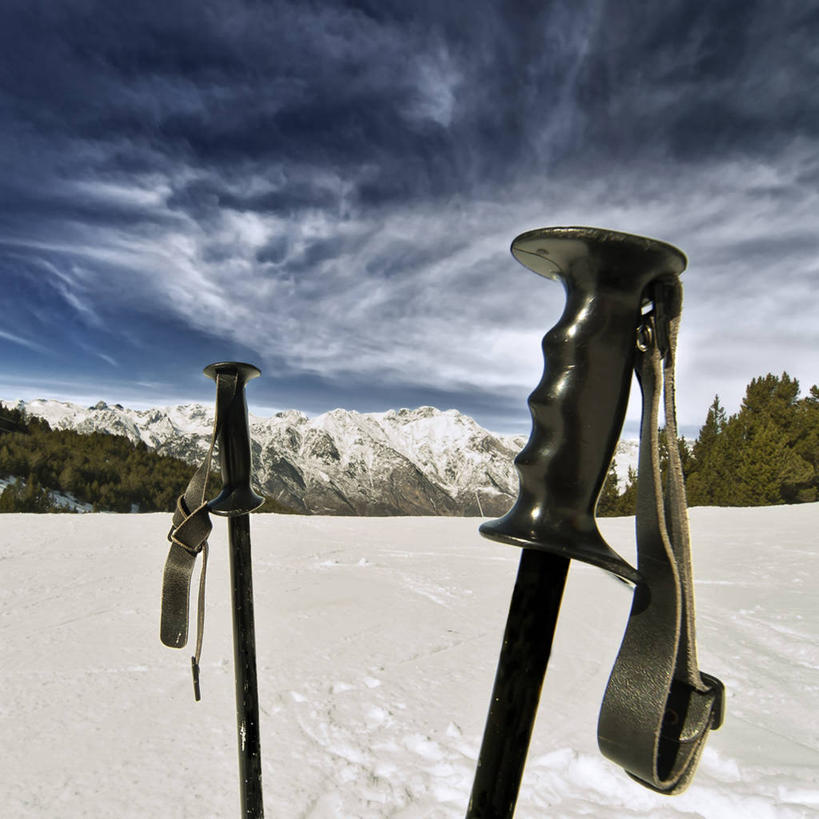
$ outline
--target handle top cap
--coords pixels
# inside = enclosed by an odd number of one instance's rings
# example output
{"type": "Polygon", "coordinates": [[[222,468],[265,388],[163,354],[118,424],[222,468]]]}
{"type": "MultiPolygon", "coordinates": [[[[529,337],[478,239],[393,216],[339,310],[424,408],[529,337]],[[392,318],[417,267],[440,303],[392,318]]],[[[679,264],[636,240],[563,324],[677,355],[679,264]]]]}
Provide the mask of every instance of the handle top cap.
{"type": "Polygon", "coordinates": [[[209,365],[203,369],[204,374],[215,381],[218,374],[237,374],[242,384],[261,375],[261,371],[255,366],[251,364],[240,362],[217,362],[209,365]]]}
{"type": "Polygon", "coordinates": [[[687,262],[685,255],[676,247],[658,240],[626,233],[591,227],[551,227],[524,232],[514,239],[511,246],[512,255],[523,265],[542,276],[552,279],[561,279],[578,259],[605,253],[608,260],[618,259],[636,271],[651,269],[678,275],[685,269],[687,262]]]}

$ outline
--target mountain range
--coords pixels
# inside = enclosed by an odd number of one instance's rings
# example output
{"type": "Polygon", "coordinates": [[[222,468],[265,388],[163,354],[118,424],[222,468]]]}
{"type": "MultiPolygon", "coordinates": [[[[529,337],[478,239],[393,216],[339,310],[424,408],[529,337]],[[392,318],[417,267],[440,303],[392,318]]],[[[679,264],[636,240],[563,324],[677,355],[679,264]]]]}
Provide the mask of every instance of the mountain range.
{"type": "MultiPolygon", "coordinates": [[[[512,459],[526,444],[526,437],[493,434],[480,426],[472,418],[453,409],[443,411],[430,407],[367,413],[338,409],[311,418],[296,409],[280,412],[266,418],[249,415],[256,485],[261,493],[300,513],[348,515],[457,515],[496,516],[506,513],[517,496],[518,482],[512,459]]],[[[101,402],[88,408],[65,402],[40,399],[11,405],[31,415],[45,418],[53,428],[123,435],[135,442],[141,441],[154,450],[198,465],[208,451],[213,421],[213,409],[199,404],[137,410],[101,402]]],[[[624,478],[627,467],[636,465],[637,441],[624,440],[616,452],[618,472],[624,478]]]]}

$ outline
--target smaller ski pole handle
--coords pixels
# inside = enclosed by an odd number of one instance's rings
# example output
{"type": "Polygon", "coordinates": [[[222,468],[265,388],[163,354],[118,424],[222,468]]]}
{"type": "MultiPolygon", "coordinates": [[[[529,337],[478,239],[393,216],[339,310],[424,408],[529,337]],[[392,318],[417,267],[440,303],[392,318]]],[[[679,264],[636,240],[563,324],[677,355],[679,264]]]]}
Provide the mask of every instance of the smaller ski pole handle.
{"type": "Polygon", "coordinates": [[[209,511],[219,515],[234,516],[248,513],[264,504],[264,498],[255,493],[250,485],[251,467],[251,454],[245,388],[246,382],[262,374],[254,365],[238,362],[218,362],[210,365],[203,370],[205,374],[219,383],[218,376],[235,377],[236,385],[231,398],[224,400],[221,394],[217,394],[217,407],[220,423],[217,441],[223,486],[220,494],[208,504],[209,511]]]}

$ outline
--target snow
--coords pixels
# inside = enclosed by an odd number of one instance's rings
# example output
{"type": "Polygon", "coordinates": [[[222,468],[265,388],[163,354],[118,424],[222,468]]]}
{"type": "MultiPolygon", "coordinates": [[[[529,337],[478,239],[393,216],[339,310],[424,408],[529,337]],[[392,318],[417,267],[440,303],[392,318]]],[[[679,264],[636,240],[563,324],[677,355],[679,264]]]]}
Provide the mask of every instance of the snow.
{"type": "MultiPolygon", "coordinates": [[[[265,804],[270,817],[462,817],[466,809],[519,551],[478,537],[476,518],[332,518],[259,515],[252,522],[265,804]]],[[[0,531],[0,813],[10,817],[232,817],[239,813],[226,526],[217,518],[212,536],[200,704],[193,701],[188,650],[174,651],[159,644],[159,585],[166,552],[168,515],[20,515],[3,515],[0,531]]],[[[598,753],[595,736],[597,712],[630,609],[630,591],[599,570],[575,563],[571,570],[518,805],[517,817],[806,817],[819,813],[819,731],[814,716],[819,710],[817,602],[819,504],[754,509],[692,509],[700,665],[721,678],[727,686],[727,722],[711,736],[694,783],[683,796],[667,798],[643,789],[598,753]]],[[[633,519],[601,520],[601,527],[614,548],[631,557],[633,519]]]]}
{"type": "Polygon", "coordinates": [[[639,449],[640,441],[637,439],[621,439],[618,443],[613,459],[616,473],[618,478],[620,492],[622,492],[628,483],[630,469],[636,473],[638,468],[639,456],[639,449]]]}

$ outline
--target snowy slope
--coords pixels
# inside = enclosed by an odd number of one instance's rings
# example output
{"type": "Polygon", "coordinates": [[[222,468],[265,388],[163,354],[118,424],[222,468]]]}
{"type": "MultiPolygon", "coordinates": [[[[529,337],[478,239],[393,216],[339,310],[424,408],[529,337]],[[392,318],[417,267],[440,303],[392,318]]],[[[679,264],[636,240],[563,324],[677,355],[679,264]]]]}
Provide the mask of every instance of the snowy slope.
{"type": "MultiPolygon", "coordinates": [[[[296,819],[464,816],[519,552],[477,537],[477,519],[294,517],[267,515],[252,518],[266,815],[296,819]]],[[[193,702],[187,652],[162,647],[158,638],[160,575],[166,552],[167,515],[3,515],[0,530],[0,813],[10,817],[235,817],[238,813],[231,637],[224,521],[215,520],[203,660],[203,702],[193,702]]],[[[818,815],[819,620],[815,592],[819,504],[757,509],[692,509],[701,667],[723,679],[728,689],[726,723],[711,737],[693,785],[683,796],[668,798],[646,791],[600,755],[595,745],[596,715],[630,607],[630,591],[600,571],[576,563],[572,566],[516,817],[686,817],[775,819],[818,815]]],[[[606,519],[600,526],[618,552],[632,556],[633,519],[606,519]]]]}
{"type": "MultiPolygon", "coordinates": [[[[365,414],[339,409],[311,418],[295,410],[278,413],[269,418],[250,417],[256,475],[261,492],[299,511],[323,514],[380,515],[500,515],[510,508],[517,496],[518,480],[512,461],[527,441],[523,436],[496,436],[459,411],[423,407],[365,414]]],[[[85,433],[96,430],[125,435],[164,453],[196,463],[202,459],[210,441],[213,409],[196,404],[146,410],[133,410],[101,402],[91,408],[50,400],[19,402],[15,406],[46,419],[55,428],[72,428],[85,433]]],[[[618,472],[624,481],[628,466],[636,466],[636,441],[621,441],[616,457],[618,472]]]]}

